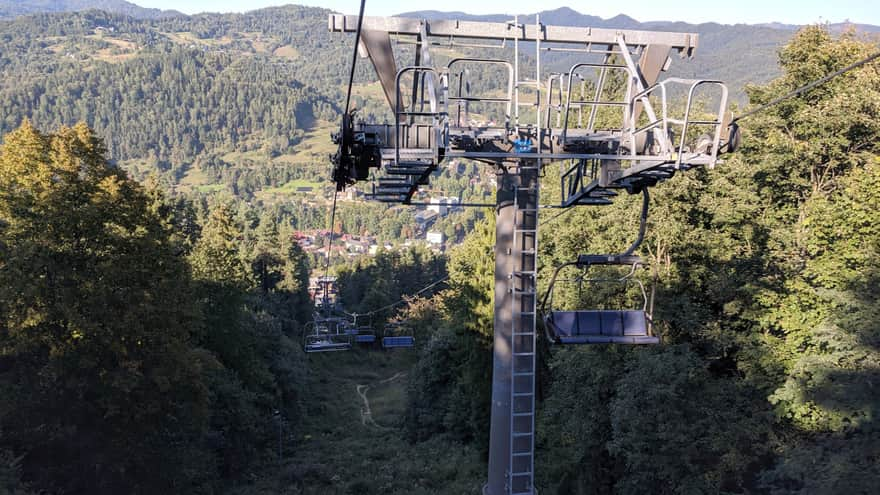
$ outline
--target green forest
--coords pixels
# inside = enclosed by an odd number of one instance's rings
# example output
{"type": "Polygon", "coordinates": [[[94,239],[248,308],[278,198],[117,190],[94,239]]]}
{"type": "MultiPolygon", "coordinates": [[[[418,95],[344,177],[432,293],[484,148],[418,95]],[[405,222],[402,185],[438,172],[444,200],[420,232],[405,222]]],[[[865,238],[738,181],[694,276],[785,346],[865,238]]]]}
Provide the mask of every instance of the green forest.
{"type": "MultiPolygon", "coordinates": [[[[314,309],[307,290],[310,274],[323,270],[322,260],[308,255],[296,241],[296,230],[319,228],[399,239],[412,227],[414,211],[353,202],[341,205],[333,226],[325,203],[287,196],[270,202],[262,192],[300,179],[330,184],[326,149],[315,149],[336,122],[345,88],[340,64],[352,47],[326,34],[326,10],[291,6],[254,15],[211,15],[143,20],[108,13],[42,14],[0,22],[0,400],[0,495],[73,494],[477,494],[486,477],[492,364],[494,218],[483,210],[466,210],[439,227],[464,241],[443,255],[416,246],[333,263],[342,305],[351,313],[370,314],[377,331],[390,319],[406,319],[417,348],[388,352],[375,348],[314,355],[303,353],[302,337],[314,309]],[[418,294],[422,288],[443,278],[436,290],[418,294]]],[[[535,481],[540,494],[871,494],[880,486],[880,108],[880,66],[875,61],[741,121],[743,146],[712,170],[695,168],[653,188],[651,216],[639,254],[650,267],[643,276],[655,294],[654,319],[662,346],[553,346],[541,338],[535,481]]],[[[582,253],[620,252],[638,232],[638,196],[620,196],[610,205],[541,213],[539,282],[542,292],[555,268],[582,253]]],[[[831,34],[823,25],[802,28],[778,50],[773,80],[743,87],[748,109],[876,53],[877,43],[854,32],[831,34]]],[[[492,198],[469,180],[490,172],[468,163],[431,181],[485,202],[492,198]]],[[[359,85],[353,104],[378,117],[382,107],[369,87],[359,85]]],[[[559,298],[588,308],[602,295],[563,288],[559,298]]],[[[548,168],[542,202],[559,200],[558,182],[548,168]]],[[[360,63],[358,78],[372,77],[360,63]]]]}

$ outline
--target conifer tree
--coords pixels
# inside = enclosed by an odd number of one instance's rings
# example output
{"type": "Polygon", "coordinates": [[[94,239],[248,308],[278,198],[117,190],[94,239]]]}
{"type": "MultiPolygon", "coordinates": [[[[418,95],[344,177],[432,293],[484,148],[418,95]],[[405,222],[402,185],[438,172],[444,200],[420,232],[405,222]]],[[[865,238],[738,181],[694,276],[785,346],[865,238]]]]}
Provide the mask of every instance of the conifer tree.
{"type": "Polygon", "coordinates": [[[28,123],[6,136],[0,151],[0,359],[5,362],[0,374],[11,379],[0,379],[2,446],[24,454],[23,476],[52,491],[104,493],[173,491],[176,487],[196,481],[193,473],[206,472],[198,446],[205,419],[206,393],[199,375],[198,361],[186,343],[195,319],[187,271],[164,224],[153,212],[142,188],[106,162],[104,145],[85,124],[44,135],[28,123]],[[171,448],[174,444],[191,446],[180,449],[171,448]]]}

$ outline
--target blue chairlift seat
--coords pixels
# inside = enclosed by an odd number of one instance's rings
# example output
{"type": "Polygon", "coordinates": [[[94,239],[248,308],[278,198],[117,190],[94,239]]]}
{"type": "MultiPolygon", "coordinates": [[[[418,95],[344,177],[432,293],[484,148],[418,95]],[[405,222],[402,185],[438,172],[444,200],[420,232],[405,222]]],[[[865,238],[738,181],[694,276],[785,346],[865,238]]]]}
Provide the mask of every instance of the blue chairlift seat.
{"type": "Polygon", "coordinates": [[[346,334],[354,336],[355,342],[361,344],[371,344],[375,342],[376,338],[375,334],[372,329],[368,326],[364,326],[360,327],[356,327],[350,328],[346,330],[346,334]]]}
{"type": "Polygon", "coordinates": [[[382,338],[382,344],[383,348],[409,348],[414,346],[414,340],[415,340],[413,336],[387,336],[382,338]]]}
{"type": "Polygon", "coordinates": [[[342,351],[349,350],[351,346],[350,342],[340,341],[335,341],[325,337],[318,339],[312,339],[307,342],[305,346],[305,352],[308,353],[342,351]]]}
{"type": "Polygon", "coordinates": [[[648,325],[646,312],[642,310],[588,310],[584,311],[551,311],[545,318],[545,323],[550,333],[556,342],[560,344],[598,344],[605,343],[628,344],[659,344],[659,338],[648,334],[648,325]]]}

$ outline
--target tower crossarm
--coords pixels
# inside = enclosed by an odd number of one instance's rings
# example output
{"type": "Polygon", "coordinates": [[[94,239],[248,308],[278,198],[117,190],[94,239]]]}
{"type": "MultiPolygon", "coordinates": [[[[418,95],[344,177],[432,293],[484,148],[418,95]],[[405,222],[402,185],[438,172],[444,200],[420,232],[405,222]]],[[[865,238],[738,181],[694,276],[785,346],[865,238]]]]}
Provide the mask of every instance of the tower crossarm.
{"type": "MultiPolygon", "coordinates": [[[[545,25],[521,24],[517,26],[512,23],[447,20],[428,20],[398,17],[386,17],[364,16],[363,29],[403,35],[419,35],[423,23],[428,37],[453,37],[489,40],[511,40],[518,34],[520,42],[538,41],[545,43],[599,44],[616,44],[618,38],[623,34],[629,46],[666,45],[678,51],[683,56],[692,56],[698,44],[698,35],[693,33],[659,32],[652,31],[545,25]]],[[[352,33],[356,31],[358,16],[331,14],[328,21],[329,32],[352,33]]]]}
{"type": "Polygon", "coordinates": [[[615,188],[633,193],[667,179],[677,171],[699,166],[712,167],[727,150],[727,87],[719,81],[660,77],[671,65],[670,53],[691,56],[697,46],[698,34],[686,33],[546,25],[536,16],[533,22],[482,22],[331,14],[327,20],[330,33],[360,33],[358,49],[372,64],[393,118],[380,123],[372,115],[369,122],[354,114],[344,115],[340,132],[333,137],[340,150],[333,157],[333,177],[339,191],[359,181],[372,181],[370,199],[393,203],[410,203],[446,159],[467,159],[499,166],[525,160],[536,160],[543,165],[565,159],[578,163],[561,177],[564,194],[560,206],[609,203],[615,188]],[[564,71],[548,75],[542,68],[542,52],[565,51],[573,64],[564,71]],[[432,46],[466,46],[465,54],[449,60],[432,58],[432,46]],[[396,43],[416,45],[412,50],[393,50],[396,43]],[[413,56],[411,64],[399,59],[413,56]]]}

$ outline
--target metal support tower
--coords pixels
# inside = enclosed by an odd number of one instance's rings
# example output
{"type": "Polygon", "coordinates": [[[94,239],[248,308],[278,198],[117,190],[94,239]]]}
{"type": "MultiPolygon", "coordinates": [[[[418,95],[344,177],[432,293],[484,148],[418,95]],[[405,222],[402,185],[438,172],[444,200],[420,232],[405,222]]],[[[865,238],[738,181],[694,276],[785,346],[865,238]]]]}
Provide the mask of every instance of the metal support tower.
{"type": "Polygon", "coordinates": [[[488,482],[482,492],[487,495],[516,494],[521,495],[534,493],[534,460],[536,349],[537,254],[539,178],[539,163],[534,160],[522,160],[502,174],[499,186],[496,225],[495,305],[489,471],[488,482]]]}
{"type": "MultiPolygon", "coordinates": [[[[667,79],[657,82],[671,62],[671,52],[690,57],[697,45],[696,34],[543,25],[536,16],[534,25],[519,24],[518,19],[494,23],[364,16],[359,49],[370,58],[394,118],[394,123],[355,122],[355,114],[344,116],[340,131],[334,138],[340,149],[334,157],[333,177],[339,190],[378,173],[370,198],[382,202],[409,204],[446,158],[472,159],[494,166],[498,175],[496,215],[494,348],[488,481],[483,490],[484,495],[534,495],[537,247],[539,194],[542,165],[566,159],[570,164],[560,168],[561,207],[610,204],[620,191],[635,194],[694,166],[714,166],[720,153],[730,149],[727,142],[727,88],[718,81],[667,79]],[[542,52],[563,52],[584,58],[562,73],[542,74],[542,52]],[[506,88],[473,88],[464,79],[469,64],[496,71],[494,81],[507,81],[506,88]],[[468,55],[448,61],[446,66],[433,66],[429,49],[438,45],[465,51],[468,55]],[[703,97],[712,89],[719,104],[708,117],[691,110],[694,99],[703,97]],[[399,68],[391,44],[414,44],[414,63],[399,68]],[[497,109],[498,118],[478,123],[470,121],[470,105],[497,109]],[[683,116],[671,115],[676,107],[666,100],[677,89],[687,93],[683,116]],[[600,129],[600,109],[617,109],[619,122],[600,129]],[[615,76],[625,95],[610,97],[604,89],[615,76]],[[534,68],[534,77],[520,78],[521,67],[534,68]],[[476,55],[491,50],[502,54],[491,59],[476,55]],[[529,46],[528,56],[520,50],[529,46]]],[[[332,14],[327,21],[330,32],[355,33],[358,17],[332,14]]]]}

